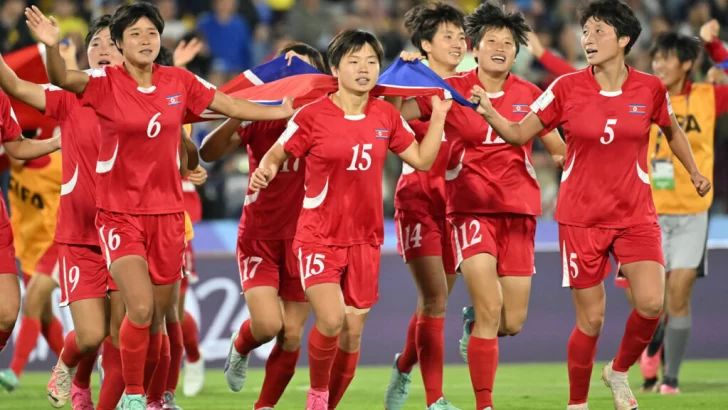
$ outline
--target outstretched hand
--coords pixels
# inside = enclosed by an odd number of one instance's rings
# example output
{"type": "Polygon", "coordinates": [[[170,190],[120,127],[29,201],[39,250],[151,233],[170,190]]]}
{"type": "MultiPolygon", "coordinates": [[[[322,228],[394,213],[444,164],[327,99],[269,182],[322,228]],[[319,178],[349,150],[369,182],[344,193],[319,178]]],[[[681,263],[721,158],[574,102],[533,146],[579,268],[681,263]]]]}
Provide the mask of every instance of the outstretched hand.
{"type": "Polygon", "coordinates": [[[38,39],[40,41],[48,47],[54,47],[61,41],[60,28],[54,17],[47,18],[35,5],[30,8],[25,8],[26,23],[30,30],[38,39]]]}

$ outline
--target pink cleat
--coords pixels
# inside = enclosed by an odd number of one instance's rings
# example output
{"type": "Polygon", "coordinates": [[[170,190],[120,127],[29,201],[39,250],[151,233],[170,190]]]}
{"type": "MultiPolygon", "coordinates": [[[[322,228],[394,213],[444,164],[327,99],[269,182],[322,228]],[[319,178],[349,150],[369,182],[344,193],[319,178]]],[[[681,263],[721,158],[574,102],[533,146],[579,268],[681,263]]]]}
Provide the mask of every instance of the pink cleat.
{"type": "Polygon", "coordinates": [[[319,391],[310,389],[308,393],[308,397],[306,405],[306,410],[328,410],[328,405],[329,391],[319,391]]]}
{"type": "Polygon", "coordinates": [[[160,400],[149,403],[148,404],[146,410],[163,410],[163,402],[160,400]]]}
{"type": "Polygon", "coordinates": [[[647,347],[643,352],[639,362],[642,375],[645,380],[656,378],[659,368],[661,360],[662,347],[660,347],[656,354],[652,357],[648,356],[647,351],[647,347]]]}
{"type": "Polygon", "coordinates": [[[94,410],[94,405],[92,400],[90,388],[82,389],[73,384],[71,392],[71,410],[94,410]]]}
{"type": "Polygon", "coordinates": [[[659,389],[659,393],[663,395],[675,395],[680,394],[680,392],[679,387],[673,387],[669,385],[665,384],[662,384],[659,389]]]}

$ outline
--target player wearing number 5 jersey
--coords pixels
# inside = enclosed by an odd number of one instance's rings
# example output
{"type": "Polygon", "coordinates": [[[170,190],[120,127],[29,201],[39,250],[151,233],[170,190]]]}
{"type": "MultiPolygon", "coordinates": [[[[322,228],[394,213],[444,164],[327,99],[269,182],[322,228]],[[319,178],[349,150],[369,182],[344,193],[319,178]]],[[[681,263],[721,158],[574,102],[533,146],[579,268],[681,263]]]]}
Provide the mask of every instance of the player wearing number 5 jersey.
{"type": "Polygon", "coordinates": [[[531,112],[519,123],[508,121],[495,111],[481,88],[473,88],[474,99],[480,102],[478,110],[505,141],[519,146],[544,129],[563,126],[567,143],[567,159],[556,214],[560,227],[560,242],[563,261],[563,285],[571,287],[578,322],[568,342],[568,366],[570,385],[569,409],[586,409],[588,392],[598,336],[602,327],[605,305],[604,278],[610,269],[610,252],[622,265],[621,270],[629,280],[635,308],[628,320],[622,342],[615,358],[602,371],[602,378],[612,391],[615,410],[630,410],[639,408],[627,381],[627,371],[635,362],[652,337],[661,315],[665,283],[660,231],[653,202],[646,162],[651,123],[659,125],[672,151],[688,171],[699,195],[707,195],[711,184],[699,172],[686,137],[672,112],[666,88],[658,78],[637,71],[625,65],[624,59],[641,32],[640,23],[628,5],[619,0],[597,0],[587,5],[580,16],[583,28],[582,45],[590,66],[583,71],[560,77],[531,107],[531,112]]]}
{"type": "MultiPolygon", "coordinates": [[[[293,240],[304,194],[305,158],[291,158],[283,163],[277,176],[264,191],[249,191],[244,204],[238,232],[237,255],[243,292],[251,315],[233,335],[225,376],[229,386],[234,391],[241,391],[246,377],[246,367],[250,352],[262,344],[277,338],[277,342],[266,362],[265,377],[255,409],[274,408],[292,378],[298,360],[305,322],[311,312],[301,285],[297,256],[293,252],[293,240]]],[[[256,172],[263,157],[286,129],[286,121],[246,122],[230,119],[205,138],[199,152],[204,161],[215,161],[239,147],[247,148],[251,175],[256,172]]],[[[300,43],[292,43],[282,48],[277,55],[295,56],[312,65],[322,72],[327,72],[323,57],[313,47],[300,43]]]]}
{"type": "Polygon", "coordinates": [[[372,34],[357,30],[346,30],[335,37],[329,45],[327,55],[334,74],[338,79],[339,90],[301,108],[289,122],[279,141],[266,155],[251,179],[251,188],[254,192],[267,187],[272,179],[281,172],[282,165],[290,157],[306,157],[305,196],[293,248],[297,255],[302,284],[316,316],[316,324],[309,337],[310,388],[306,408],[312,410],[335,409],[355,374],[363,328],[369,309],[377,302],[380,250],[383,238],[382,193],[381,178],[387,151],[391,150],[416,169],[428,170],[434,161],[440,145],[445,117],[451,103],[437,99],[430,127],[421,144],[416,143],[412,132],[393,106],[369,95],[378,78],[383,51],[379,42],[372,34]]]}
{"type": "Polygon", "coordinates": [[[29,26],[47,47],[47,61],[49,76],[54,84],[79,95],[83,104],[92,107],[98,115],[103,132],[97,166],[97,205],[99,209],[96,224],[106,260],[126,302],[127,314],[120,332],[121,353],[126,391],[122,404],[128,410],[147,409],[144,394],[144,364],[148,350],[158,353],[161,337],[149,337],[160,332],[174,283],[180,280],[184,248],[184,207],[179,166],[179,143],[183,118],[187,110],[198,115],[206,108],[232,117],[249,120],[270,120],[289,117],[293,111],[290,98],[280,107],[266,107],[243,100],[228,97],[181,68],[157,66],[154,62],[160,50],[160,36],[165,26],[157,8],[143,2],[119,7],[111,18],[111,38],[124,55],[124,65],[93,70],[89,73],[66,70],[58,50],[60,31],[56,22],[47,19],[37,8],[25,10],[29,26]]]}

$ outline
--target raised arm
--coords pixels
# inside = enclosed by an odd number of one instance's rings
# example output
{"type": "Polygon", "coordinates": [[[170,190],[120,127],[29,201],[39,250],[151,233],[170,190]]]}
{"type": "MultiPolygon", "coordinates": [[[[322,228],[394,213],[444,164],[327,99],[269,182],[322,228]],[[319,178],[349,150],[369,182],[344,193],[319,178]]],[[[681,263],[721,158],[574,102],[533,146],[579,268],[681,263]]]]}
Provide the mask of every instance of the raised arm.
{"type": "Polygon", "coordinates": [[[548,71],[557,76],[560,76],[571,73],[577,70],[568,63],[568,62],[552,53],[543,46],[537,34],[533,32],[528,32],[528,43],[527,48],[531,53],[548,71]]]}
{"type": "Polygon", "coordinates": [[[720,63],[728,59],[728,51],[723,45],[719,38],[720,26],[719,22],[714,19],[702,25],[699,32],[699,34],[701,39],[704,43],[705,48],[712,60],[717,63],[720,63]]]}
{"type": "Polygon", "coordinates": [[[430,118],[429,128],[421,143],[415,141],[407,148],[398,155],[405,162],[414,168],[420,171],[428,171],[436,159],[440,146],[444,129],[446,117],[452,105],[452,100],[441,101],[437,96],[432,96],[432,114],[430,118]]]}
{"type": "Polygon", "coordinates": [[[503,140],[512,145],[522,146],[540,133],[545,127],[537,115],[533,112],[529,112],[520,123],[512,122],[506,119],[496,111],[490,102],[486,92],[479,86],[475,86],[472,91],[471,101],[478,104],[477,110],[503,140]]]}
{"type": "Polygon", "coordinates": [[[238,133],[236,132],[242,121],[235,119],[228,119],[204,138],[200,148],[200,155],[203,160],[207,162],[216,161],[236,149],[241,143],[241,139],[238,133]]]}
{"type": "Polygon", "coordinates": [[[284,119],[291,117],[295,112],[292,99],[289,97],[284,98],[283,104],[276,106],[267,106],[259,104],[244,99],[234,98],[229,96],[217,90],[208,108],[211,110],[224,115],[230,118],[234,118],[245,121],[260,121],[284,119]]]}
{"type": "Polygon", "coordinates": [[[689,173],[692,181],[699,195],[704,196],[711,190],[711,184],[709,180],[699,172],[698,168],[696,163],[688,140],[683,130],[680,126],[674,114],[670,114],[671,119],[670,126],[660,127],[672,151],[685,168],[689,173]]]}
{"type": "Polygon", "coordinates": [[[0,87],[8,95],[40,111],[45,111],[46,107],[46,97],[44,88],[40,85],[20,79],[17,75],[6,63],[0,56],[0,87]]]}

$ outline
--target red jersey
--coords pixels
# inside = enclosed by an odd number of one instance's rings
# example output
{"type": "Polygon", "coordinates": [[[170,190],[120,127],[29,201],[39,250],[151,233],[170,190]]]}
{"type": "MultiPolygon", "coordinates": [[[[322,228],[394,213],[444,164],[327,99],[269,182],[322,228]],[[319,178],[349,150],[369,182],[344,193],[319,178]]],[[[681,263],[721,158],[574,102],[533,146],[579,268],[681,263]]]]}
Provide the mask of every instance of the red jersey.
{"type": "MultiPolygon", "coordinates": [[[[446,119],[445,133],[450,143],[450,153],[445,176],[447,190],[447,212],[476,214],[507,213],[534,215],[541,215],[541,200],[539,187],[531,160],[532,141],[520,147],[507,144],[474,109],[454,103],[446,119]]],[[[510,73],[503,86],[503,91],[489,94],[491,103],[502,116],[518,123],[528,112],[528,107],[541,93],[538,87],[510,73]]],[[[478,78],[477,68],[467,73],[446,78],[447,82],[464,96],[469,97],[474,85],[483,86],[478,78]]],[[[430,98],[416,98],[423,118],[429,118],[432,110],[430,98]]]]}
{"type": "Polygon", "coordinates": [[[285,150],[295,157],[306,157],[305,189],[306,193],[297,226],[296,239],[302,242],[341,247],[359,244],[381,245],[384,241],[382,184],[383,171],[388,149],[399,155],[414,142],[414,134],[397,110],[389,103],[370,97],[363,115],[345,115],[342,109],[332,102],[330,96],[325,96],[299,109],[279,139],[285,150]]]}
{"type": "MultiPolygon", "coordinates": [[[[2,143],[3,143],[15,140],[21,136],[22,132],[8,97],[4,92],[0,91],[0,136],[2,143]]],[[[0,226],[4,226],[10,223],[8,213],[4,199],[2,195],[0,195],[0,226]]]]}
{"type": "Polygon", "coordinates": [[[50,85],[45,86],[46,104],[45,115],[58,121],[61,130],[62,146],[62,185],[55,240],[60,243],[98,246],[98,234],[95,227],[96,205],[96,174],[95,169],[99,151],[99,142],[101,138],[101,131],[96,114],[93,109],[81,105],[74,94],[50,85]]]}
{"type": "MultiPolygon", "coordinates": [[[[445,210],[445,173],[449,152],[449,147],[445,134],[443,134],[440,150],[430,170],[426,172],[417,171],[407,164],[403,163],[402,173],[398,181],[394,198],[395,209],[422,211],[439,218],[444,218],[446,214],[445,210]]],[[[429,122],[417,120],[408,122],[415,134],[415,138],[420,143],[426,134],[429,127],[429,122]]]]}
{"type": "MultiPolygon", "coordinates": [[[[291,157],[282,165],[275,178],[266,189],[254,193],[249,191],[246,196],[239,227],[239,234],[246,239],[263,240],[285,240],[294,238],[299,214],[304,198],[305,159],[298,157],[291,157]]],[[[276,121],[244,122],[242,126],[237,129],[241,139],[241,146],[247,146],[249,166],[251,176],[258,166],[263,157],[286,129],[287,122],[283,120],[276,121]]]]}
{"type": "Polygon", "coordinates": [[[567,162],[562,177],[555,218],[561,224],[585,227],[595,227],[619,229],[658,221],[652,195],[649,176],[646,172],[650,129],[652,122],[662,127],[670,126],[672,110],[666,88],[658,78],[629,68],[628,76],[620,92],[602,92],[590,68],[559,77],[531,107],[547,129],[562,125],[567,145],[567,162]]]}
{"type": "Polygon", "coordinates": [[[179,166],[180,136],[184,117],[187,111],[199,115],[208,107],[214,96],[215,89],[189,72],[178,68],[153,65],[153,86],[147,89],[139,87],[123,66],[108,67],[90,70],[90,80],[81,98],[83,104],[90,106],[96,111],[103,132],[100,147],[99,159],[96,165],[97,179],[97,207],[106,211],[133,214],[163,214],[184,212],[184,204],[179,166]]]}

